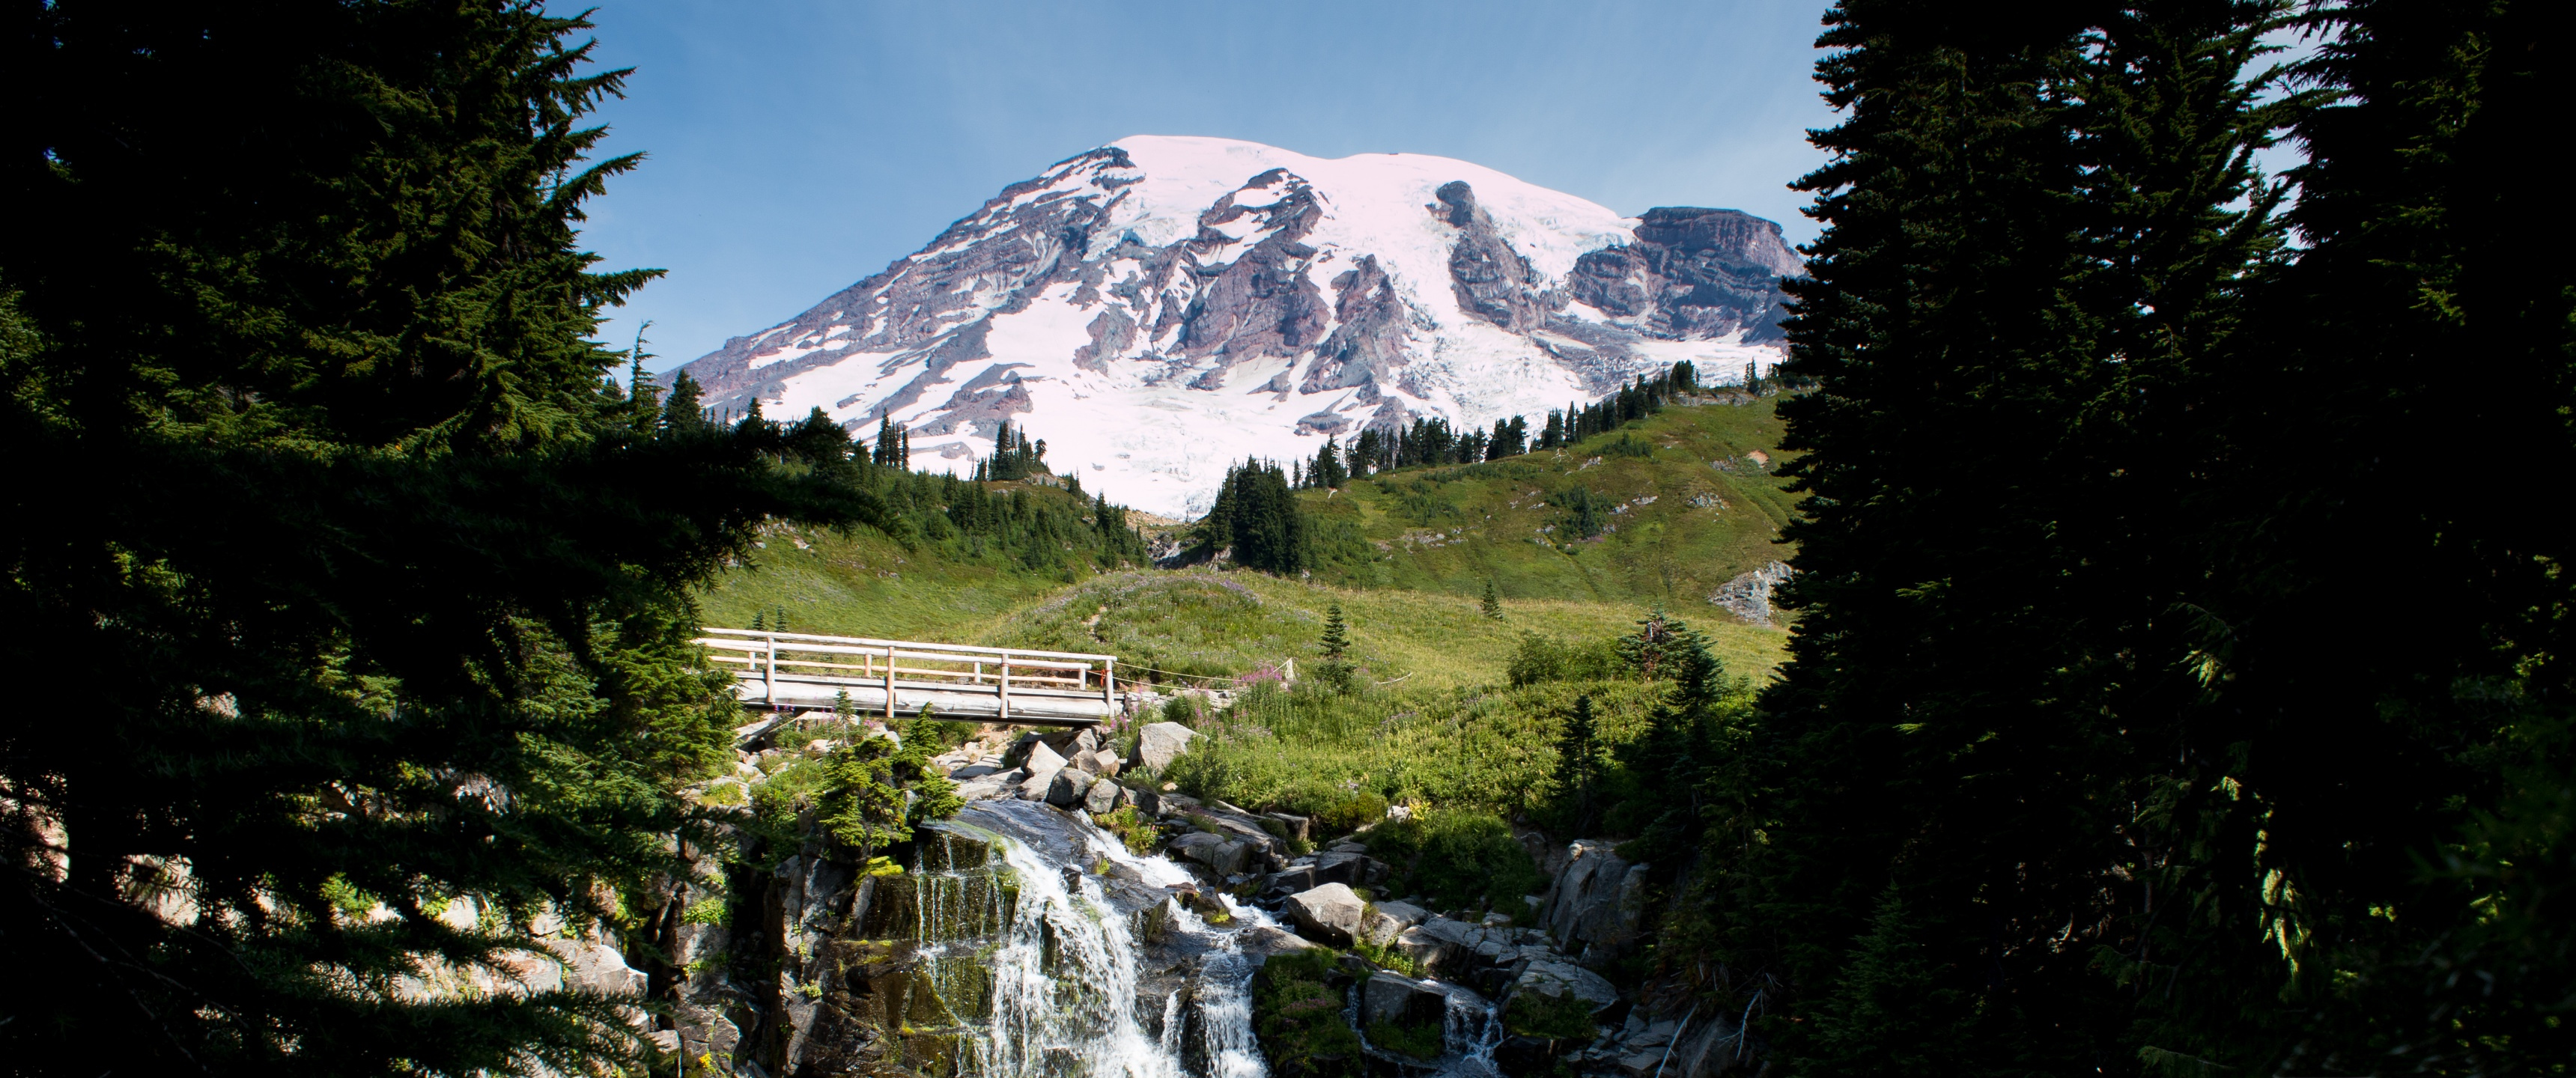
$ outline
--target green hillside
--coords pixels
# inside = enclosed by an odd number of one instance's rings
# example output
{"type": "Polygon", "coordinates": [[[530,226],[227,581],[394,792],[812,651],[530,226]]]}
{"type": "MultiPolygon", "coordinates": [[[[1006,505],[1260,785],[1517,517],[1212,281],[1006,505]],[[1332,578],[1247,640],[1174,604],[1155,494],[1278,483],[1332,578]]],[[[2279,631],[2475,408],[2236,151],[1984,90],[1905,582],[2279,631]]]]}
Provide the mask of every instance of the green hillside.
{"type": "MultiPolygon", "coordinates": [[[[1375,680],[1435,689],[1496,683],[1523,633],[1570,641],[1606,641],[1660,604],[1711,633],[1717,654],[1734,671],[1760,676],[1777,664],[1785,634],[1773,627],[1744,625],[1704,601],[1719,582],[1786,554],[1775,542],[1789,511],[1771,401],[1726,394],[1663,412],[1564,449],[1474,465],[1406,468],[1354,481],[1341,491],[1299,491],[1316,547],[1316,570],[1303,580],[1207,566],[1168,571],[1101,557],[1067,557],[1045,566],[961,531],[936,536],[914,527],[902,539],[868,528],[845,534],[774,523],[747,563],[728,568],[699,599],[710,623],[739,626],[780,615],[797,631],[1117,653],[1141,676],[1224,676],[1293,660],[1311,665],[1325,608],[1338,602],[1354,626],[1360,662],[1375,680]],[[1479,601],[1489,581],[1496,587],[1504,616],[1484,617],[1479,601]]],[[[999,501],[1022,499],[1032,513],[1077,516],[1091,506],[1071,492],[1034,483],[971,484],[999,501]]]]}
{"type": "Polygon", "coordinates": [[[1701,608],[1717,584],[1787,554],[1775,541],[1793,509],[1778,475],[1780,426],[1770,399],[1723,394],[1710,403],[1666,407],[1661,413],[1562,449],[1472,465],[1404,469],[1349,483],[1345,490],[1301,492],[1318,545],[1319,579],[1356,588],[1390,588],[1477,597],[1490,580],[1503,597],[1670,605],[1676,612],[1701,608]],[[1599,533],[1581,536],[1586,504],[1599,533]]]}
{"type": "MultiPolygon", "coordinates": [[[[1484,617],[1476,598],[1388,589],[1354,590],[1254,573],[1196,569],[1112,574],[1071,588],[989,627],[977,640],[993,644],[1118,654],[1131,667],[1191,676],[1235,674],[1292,659],[1309,671],[1321,655],[1315,643],[1328,605],[1341,605],[1355,642],[1353,658],[1374,680],[1435,689],[1497,683],[1522,635],[1531,632],[1565,641],[1604,641],[1631,630],[1648,608],[1624,603],[1545,599],[1503,600],[1501,619],[1484,617]]],[[[1786,634],[1776,629],[1744,625],[1714,611],[1681,614],[1712,635],[1713,651],[1732,672],[1761,674],[1778,664],[1786,634]]]]}
{"type": "Polygon", "coordinates": [[[968,545],[916,542],[911,547],[870,528],[845,534],[773,523],[750,561],[728,569],[698,599],[709,623],[747,627],[755,616],[786,610],[790,629],[820,633],[964,643],[983,639],[988,625],[1096,573],[1087,564],[1034,572],[999,554],[976,555],[968,545]]]}

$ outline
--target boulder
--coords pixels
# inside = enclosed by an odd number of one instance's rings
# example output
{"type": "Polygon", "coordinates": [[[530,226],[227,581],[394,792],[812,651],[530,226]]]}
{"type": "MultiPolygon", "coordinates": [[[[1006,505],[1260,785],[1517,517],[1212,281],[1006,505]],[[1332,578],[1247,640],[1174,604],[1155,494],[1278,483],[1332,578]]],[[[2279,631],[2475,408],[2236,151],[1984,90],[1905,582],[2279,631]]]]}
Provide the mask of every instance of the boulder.
{"type": "Polygon", "coordinates": [[[1643,915],[1646,865],[1632,865],[1617,856],[1609,843],[1598,840],[1578,840],[1569,844],[1564,868],[1546,894],[1544,927],[1561,949],[1596,967],[1622,955],[1638,936],[1643,915]]]}
{"type": "Polygon", "coordinates": [[[1384,947],[1392,944],[1404,931],[1428,920],[1429,914],[1419,906],[1401,902],[1377,903],[1363,920],[1361,936],[1374,945],[1384,947]]]}
{"type": "Polygon", "coordinates": [[[1063,758],[1042,742],[1029,742],[1023,769],[1027,777],[1018,784],[1018,797],[1027,800],[1045,800],[1048,796],[1055,777],[1066,766],[1063,758]]]}
{"type": "Polygon", "coordinates": [[[1043,741],[1032,740],[1028,745],[1026,753],[1021,765],[1034,776],[1040,773],[1050,773],[1067,765],[1066,759],[1043,741]]]}
{"type": "Polygon", "coordinates": [[[1318,882],[1338,882],[1353,886],[1369,886],[1383,883],[1391,874],[1390,867],[1363,854],[1353,853],[1329,853],[1318,858],[1315,867],[1318,882]]]}
{"type": "Polygon", "coordinates": [[[1617,989],[1599,974],[1568,961],[1541,959],[1531,961],[1510,985],[1509,996],[1514,999],[1527,992],[1554,998],[1563,998],[1570,995],[1585,1002],[1596,1015],[1618,1003],[1617,989]]]}
{"type": "Polygon", "coordinates": [[[1026,773],[1016,770],[1012,770],[981,778],[965,780],[958,783],[957,792],[960,798],[967,800],[1012,796],[1027,778],[1026,773]]]}
{"type": "Polygon", "coordinates": [[[1244,953],[1264,960],[1276,954],[1315,949],[1318,945],[1289,932],[1270,926],[1256,926],[1243,930],[1237,937],[1237,943],[1244,953]]]}
{"type": "Polygon", "coordinates": [[[1327,847],[1328,852],[1338,854],[1361,854],[1366,852],[1368,848],[1364,843],[1355,840],[1345,839],[1334,843],[1327,847]]]}
{"type": "Polygon", "coordinates": [[[1298,841],[1306,841],[1311,839],[1311,819],[1307,817],[1278,812],[1271,812],[1263,814],[1268,819],[1279,821],[1287,830],[1291,839],[1298,841]]]}
{"type": "Polygon", "coordinates": [[[1284,865],[1289,857],[1289,848],[1286,841],[1254,822],[1254,818],[1231,815],[1218,815],[1213,818],[1221,829],[1254,845],[1264,851],[1280,865],[1284,865]]]}
{"type": "Polygon", "coordinates": [[[1086,727],[1074,736],[1072,743],[1073,754],[1078,755],[1090,754],[1105,747],[1105,738],[1096,727],[1086,727]]]}
{"type": "Polygon", "coordinates": [[[1329,853],[1317,858],[1313,869],[1318,883],[1335,883],[1357,886],[1366,886],[1365,855],[1352,853],[1329,853]]]}
{"type": "Polygon", "coordinates": [[[1393,945],[1415,962],[1423,972],[1449,980],[1466,982],[1492,995],[1510,984],[1526,959],[1562,961],[1562,957],[1543,947],[1522,947],[1509,929],[1490,928],[1444,917],[1432,917],[1416,926],[1398,931],[1393,945]]]}
{"type": "Polygon", "coordinates": [[[1048,804],[1061,808],[1073,808],[1082,806],[1088,792],[1097,781],[1092,775],[1071,767],[1063,767],[1055,772],[1047,789],[1045,799],[1048,804]]]}
{"type": "Polygon", "coordinates": [[[1090,770],[1102,776],[1114,776],[1122,770],[1121,760],[1113,749],[1102,748],[1090,754],[1093,764],[1090,770]]]}
{"type": "Polygon", "coordinates": [[[1124,800],[1125,788],[1113,782],[1103,779],[1092,783],[1084,796],[1084,808],[1095,816],[1114,811],[1124,800]]]}
{"type": "Polygon", "coordinates": [[[1290,896],[1284,910],[1301,935],[1329,946],[1348,947],[1356,938],[1366,904],[1347,886],[1333,882],[1290,896]]]}
{"type": "Polygon", "coordinates": [[[1221,876],[1229,877],[1242,872],[1251,851],[1251,845],[1227,836],[1206,832],[1191,832],[1173,840],[1169,847],[1170,853],[1206,866],[1221,876]]]}
{"type": "Polygon", "coordinates": [[[1186,752],[1189,742],[1197,736],[1194,730],[1176,723],[1163,722],[1146,725],[1140,730],[1138,743],[1131,761],[1132,765],[1157,773],[1170,765],[1171,761],[1186,752]]]}
{"type": "Polygon", "coordinates": [[[1434,983],[1422,983],[1398,974],[1378,971],[1362,986],[1360,1010],[1362,1022],[1367,1025],[1396,1022],[1412,1025],[1442,1022],[1447,1008],[1447,995],[1434,983]]]}
{"type": "Polygon", "coordinates": [[[1264,896],[1282,896],[1310,890],[1322,883],[1316,876],[1313,863],[1291,864],[1281,871],[1272,873],[1265,879],[1264,896]]]}

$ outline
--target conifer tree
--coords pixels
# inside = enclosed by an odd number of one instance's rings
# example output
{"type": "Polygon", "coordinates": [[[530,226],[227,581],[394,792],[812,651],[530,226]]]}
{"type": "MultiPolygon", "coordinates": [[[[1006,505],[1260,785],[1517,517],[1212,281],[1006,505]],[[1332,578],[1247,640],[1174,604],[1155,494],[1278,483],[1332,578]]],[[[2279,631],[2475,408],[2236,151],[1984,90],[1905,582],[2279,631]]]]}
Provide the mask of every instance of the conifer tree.
{"type": "Polygon", "coordinates": [[[701,398],[700,386],[683,370],[675,373],[671,390],[663,409],[661,426],[663,430],[684,434],[698,433],[710,427],[701,398]]]}
{"type": "Polygon", "coordinates": [[[1602,748],[1596,726],[1590,693],[1578,696],[1555,745],[1558,757],[1555,775],[1556,790],[1563,803],[1562,826],[1572,834],[1586,834],[1593,823],[1594,803],[1600,782],[1602,748]]]}
{"type": "Polygon", "coordinates": [[[1351,645],[1344,616],[1340,605],[1336,602],[1328,605],[1327,615],[1318,643],[1322,656],[1329,661],[1340,661],[1346,658],[1351,645]]]}
{"type": "Polygon", "coordinates": [[[657,383],[646,371],[646,361],[653,356],[646,351],[643,333],[652,323],[648,320],[640,326],[629,352],[630,364],[626,389],[627,407],[632,417],[631,427],[639,436],[650,437],[658,428],[661,421],[661,392],[657,383]]]}
{"type": "Polygon", "coordinates": [[[0,332],[0,452],[50,463],[12,486],[15,507],[84,505],[83,511],[0,513],[11,568],[0,576],[1,658],[51,675],[21,688],[18,707],[81,722],[14,723],[0,733],[0,778],[11,812],[0,911],[20,977],[0,989],[0,1041],[20,1068],[78,1059],[130,1073],[593,1073],[645,1065],[629,1002],[540,987],[476,997],[414,990],[426,968],[525,970],[561,930],[617,933],[621,917],[649,918],[686,871],[669,842],[701,839],[675,789],[728,764],[738,707],[697,653],[689,596],[772,515],[840,525],[871,520],[858,493],[775,469],[775,432],[705,430],[694,401],[664,404],[674,428],[644,436],[645,393],[613,398],[602,381],[637,359],[593,344],[604,310],[647,281],[651,271],[598,272],[576,242],[582,204],[636,158],[599,158],[590,112],[625,76],[587,69],[586,23],[524,4],[365,3],[126,6],[39,5],[11,19],[11,168],[0,173],[0,279],[26,332],[0,332]]]}
{"type": "MultiPolygon", "coordinates": [[[[1795,984],[1809,1022],[1766,1026],[1801,1074],[1884,1073],[1890,1059],[1938,1073],[2071,1072],[2117,1058],[2246,1071],[2329,1069],[2381,1057],[2357,1005],[2394,972],[2366,956],[2425,952],[2402,935],[2413,870],[2459,785],[2422,767],[2395,781],[2395,757],[2435,758],[2416,707],[2354,701],[2355,677],[2258,678],[2253,671],[2289,652],[2278,625],[2336,637],[2288,598],[2320,559],[2254,554],[2348,497],[2318,493],[2313,461],[2368,457],[2309,446],[2272,456],[2302,415],[2332,416],[2312,431],[2374,429],[2269,371],[2333,365],[2259,334],[2268,282],[2297,276],[2329,246],[2294,256],[2280,248],[2279,191],[2254,172],[2253,156],[2316,99],[2268,93],[2259,52],[2281,9],[2273,5],[2162,5],[1992,21],[1938,19],[1916,4],[1850,0],[1831,14],[1821,74],[1843,122],[1816,138],[1832,159],[1805,182],[1827,227],[1793,292],[1792,358],[1774,379],[1814,387],[1782,401],[1801,490],[1792,656],[1742,759],[1760,762],[1715,823],[1737,859],[1707,892],[1712,924],[1738,925],[1759,908],[1769,937],[1737,932],[1724,959],[1795,984]],[[1908,955],[1905,977],[1845,959],[1856,944],[1871,955],[1908,955]],[[2282,501],[2221,509],[2260,481],[2282,501]],[[2333,714],[2359,738],[2288,719],[2333,714]],[[2374,790],[2368,807],[2311,777],[2374,790]]],[[[2409,398],[2363,376],[2367,399],[2409,398]]]]}
{"type": "Polygon", "coordinates": [[[1484,583],[1480,606],[1480,614],[1489,619],[1499,621],[1504,620],[1504,613],[1498,597],[1494,581],[1489,577],[1484,583]]]}

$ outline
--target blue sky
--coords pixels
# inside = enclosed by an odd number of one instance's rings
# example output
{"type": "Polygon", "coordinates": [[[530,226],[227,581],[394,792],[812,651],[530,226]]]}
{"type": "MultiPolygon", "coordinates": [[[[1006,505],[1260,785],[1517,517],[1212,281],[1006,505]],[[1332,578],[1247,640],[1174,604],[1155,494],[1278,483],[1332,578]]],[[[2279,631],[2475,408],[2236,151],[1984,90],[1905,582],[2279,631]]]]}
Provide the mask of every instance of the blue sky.
{"type": "Polygon", "coordinates": [[[1786,184],[1821,161],[1803,131],[1833,122],[1810,77],[1823,0],[1271,2],[732,2],[604,0],[594,16],[601,60],[636,69],[625,98],[606,107],[610,152],[646,151],[647,162],[592,205],[584,241],[612,267],[667,267],[603,332],[621,346],[647,318],[655,368],[670,367],[784,319],[910,252],[1007,185],[1088,148],[1131,134],[1207,135],[1258,141],[1317,156],[1396,151],[1459,157],[1632,214],[1654,205],[1728,206],[1781,222],[1794,243],[1815,235],[1786,184]]]}

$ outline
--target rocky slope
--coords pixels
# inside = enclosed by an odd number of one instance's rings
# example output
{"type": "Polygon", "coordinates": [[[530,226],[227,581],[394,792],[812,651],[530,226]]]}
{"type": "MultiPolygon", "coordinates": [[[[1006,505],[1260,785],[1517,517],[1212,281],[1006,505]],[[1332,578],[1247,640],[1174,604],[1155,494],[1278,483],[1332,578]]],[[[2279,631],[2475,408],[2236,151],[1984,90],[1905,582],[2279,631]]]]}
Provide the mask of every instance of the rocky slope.
{"type": "Polygon", "coordinates": [[[1419,155],[1375,154],[1325,160],[1243,141],[1136,136],[1087,152],[1007,189],[922,249],[785,322],[687,364],[711,407],[741,409],[756,396],[773,417],[819,408],[865,436],[885,417],[911,426],[915,467],[989,454],[996,428],[1007,419],[1049,442],[1048,464],[1141,509],[1178,516],[1205,510],[1229,460],[1311,456],[1327,436],[1434,415],[1474,427],[1596,398],[1628,378],[1688,358],[1721,381],[1779,358],[1780,277],[1800,268],[1776,224],[1730,210],[1660,207],[1635,218],[1465,162],[1419,155]]]}

